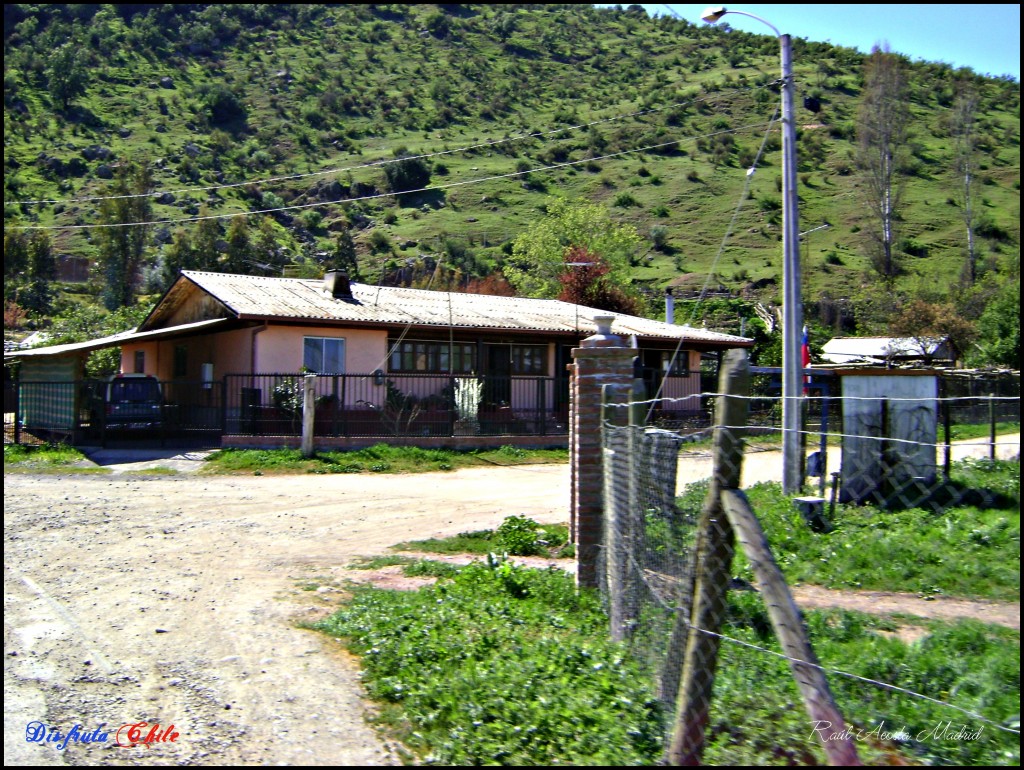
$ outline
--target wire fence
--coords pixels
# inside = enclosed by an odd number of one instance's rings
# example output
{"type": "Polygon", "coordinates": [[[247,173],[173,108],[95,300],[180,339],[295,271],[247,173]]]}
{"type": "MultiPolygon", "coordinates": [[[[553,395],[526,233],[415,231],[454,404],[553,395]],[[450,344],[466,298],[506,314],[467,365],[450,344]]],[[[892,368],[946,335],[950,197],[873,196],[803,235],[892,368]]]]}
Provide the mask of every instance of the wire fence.
{"type": "MultiPolygon", "coordinates": [[[[710,403],[715,422],[712,430],[681,431],[650,424],[651,402],[606,400],[602,427],[604,502],[603,534],[597,570],[599,587],[607,604],[612,638],[626,643],[651,671],[654,692],[672,718],[664,749],[667,764],[726,764],[741,760],[729,753],[737,743],[754,744],[766,764],[828,764],[890,763],[907,744],[943,763],[963,761],[965,747],[984,733],[1012,763],[1019,754],[1019,718],[980,698],[970,681],[951,688],[945,677],[919,679],[907,662],[877,658],[870,664],[818,659],[811,641],[835,637],[833,625],[862,623],[842,613],[809,625],[798,609],[744,488],[761,481],[781,481],[780,431],[749,424],[751,406],[764,407],[765,396],[749,394],[749,375],[724,368],[719,392],[698,397],[710,403]],[[715,697],[729,702],[716,712],[715,697]]],[[[805,420],[804,488],[791,499],[793,524],[822,539],[831,536],[837,506],[877,519],[880,539],[885,538],[886,516],[899,510],[922,509],[934,517],[961,506],[1019,508],[1019,503],[996,491],[961,481],[952,471],[962,459],[1019,458],[1019,379],[1017,396],[901,396],[903,383],[884,383],[885,395],[808,398],[808,413],[834,413],[833,420],[805,420]],[[988,422],[992,430],[966,442],[955,437],[988,422]],[[1017,434],[996,436],[996,428],[1014,430],[1017,434]]]]}

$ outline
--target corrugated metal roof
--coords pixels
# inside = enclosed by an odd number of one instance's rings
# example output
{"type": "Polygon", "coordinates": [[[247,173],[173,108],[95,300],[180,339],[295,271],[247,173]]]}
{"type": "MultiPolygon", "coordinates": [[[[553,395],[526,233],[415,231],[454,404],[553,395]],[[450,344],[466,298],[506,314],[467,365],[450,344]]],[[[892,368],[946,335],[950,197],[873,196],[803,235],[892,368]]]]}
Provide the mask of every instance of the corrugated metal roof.
{"type": "Polygon", "coordinates": [[[166,338],[228,323],[231,319],[218,318],[205,320],[183,325],[141,332],[130,330],[106,337],[80,342],[17,350],[11,352],[5,351],[4,360],[9,360],[47,356],[57,356],[88,352],[108,347],[112,347],[131,342],[166,338]]]}
{"type": "Polygon", "coordinates": [[[410,325],[417,326],[570,333],[579,331],[588,334],[596,331],[595,316],[614,315],[613,332],[621,335],[709,343],[713,345],[750,345],[751,339],[605,311],[555,300],[456,293],[350,283],[352,298],[333,298],[321,279],[280,278],[191,271],[184,271],[182,275],[218,300],[241,318],[260,319],[272,318],[398,326],[410,325]]]}
{"type": "Polygon", "coordinates": [[[933,338],[921,339],[894,337],[836,337],[824,344],[822,348],[822,359],[834,363],[875,362],[897,357],[922,357],[926,354],[933,356],[943,352],[942,347],[945,342],[944,338],[933,338]],[[922,350],[922,343],[927,347],[922,350]]]}

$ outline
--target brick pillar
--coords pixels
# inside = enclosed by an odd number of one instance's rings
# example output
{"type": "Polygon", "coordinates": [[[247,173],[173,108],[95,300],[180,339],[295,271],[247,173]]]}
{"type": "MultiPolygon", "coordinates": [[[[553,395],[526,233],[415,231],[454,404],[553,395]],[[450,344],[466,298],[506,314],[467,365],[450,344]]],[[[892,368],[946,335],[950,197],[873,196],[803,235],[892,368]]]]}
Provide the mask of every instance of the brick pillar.
{"type": "Polygon", "coordinates": [[[581,342],[581,346],[572,350],[570,399],[571,409],[569,446],[570,450],[571,494],[570,528],[577,559],[577,586],[594,587],[598,586],[597,559],[602,540],[603,496],[603,465],[601,431],[601,401],[603,384],[619,386],[621,392],[628,393],[633,377],[633,362],[638,350],[628,346],[623,338],[610,332],[614,316],[595,316],[599,332],[581,342]]]}

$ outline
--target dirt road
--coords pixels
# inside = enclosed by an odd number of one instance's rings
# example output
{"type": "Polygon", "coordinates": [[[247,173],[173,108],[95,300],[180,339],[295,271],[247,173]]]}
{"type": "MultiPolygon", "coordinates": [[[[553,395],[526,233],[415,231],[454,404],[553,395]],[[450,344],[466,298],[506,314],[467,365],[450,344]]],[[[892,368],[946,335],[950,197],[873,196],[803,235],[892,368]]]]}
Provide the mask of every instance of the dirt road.
{"type": "Polygon", "coordinates": [[[523,514],[542,522],[565,522],[568,503],[567,467],[557,466],[469,470],[419,476],[342,475],[274,477],[4,476],[5,562],[5,764],[284,764],[387,765],[398,761],[365,724],[356,666],[333,641],[295,626],[300,619],[323,616],[335,603],[344,566],[357,556],[380,553],[400,541],[495,527],[508,515],[523,514]],[[61,752],[52,744],[26,742],[26,724],[37,721],[66,733],[78,723],[81,732],[110,731],[106,742],[72,743],[61,752]],[[114,747],[117,727],[142,721],[175,727],[177,740],[131,748],[114,747]]]}
{"type": "MultiPolygon", "coordinates": [[[[424,475],[171,476],[4,475],[5,765],[177,765],[182,764],[397,765],[398,757],[365,724],[356,663],[335,642],[298,626],[300,621],[323,617],[336,605],[353,558],[382,553],[394,543],[498,526],[507,515],[522,514],[547,524],[568,519],[568,467],[563,465],[464,470],[424,475]],[[47,730],[72,731],[97,738],[94,743],[71,742],[62,751],[52,742],[26,742],[28,725],[43,738],[47,730]],[[148,737],[154,723],[163,741],[121,748],[115,744],[148,737]]],[[[781,464],[776,453],[751,454],[744,462],[744,484],[777,478],[781,464]]],[[[711,459],[694,453],[680,462],[680,484],[707,476],[711,459]]]]}

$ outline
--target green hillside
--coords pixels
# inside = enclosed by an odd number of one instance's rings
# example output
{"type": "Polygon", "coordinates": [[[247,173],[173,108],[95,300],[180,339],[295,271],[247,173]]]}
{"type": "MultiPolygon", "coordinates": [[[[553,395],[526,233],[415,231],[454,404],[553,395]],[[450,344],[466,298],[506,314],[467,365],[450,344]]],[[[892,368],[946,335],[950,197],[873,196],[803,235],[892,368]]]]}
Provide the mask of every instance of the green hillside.
{"type": "MultiPolygon", "coordinates": [[[[148,164],[152,177],[151,220],[140,268],[140,295],[158,295],[179,265],[277,275],[284,269],[312,275],[334,256],[343,233],[352,236],[363,280],[454,285],[501,270],[515,240],[541,218],[551,195],[605,205],[614,221],[634,225],[647,245],[632,258],[631,279],[652,298],[672,282],[684,289],[711,285],[769,305],[781,300],[781,168],[777,39],[668,17],[648,18],[640,8],[600,9],[585,5],[105,5],[9,4],[5,6],[5,301],[32,300],[30,269],[10,255],[32,233],[48,233],[54,254],[97,259],[101,249],[102,196],[114,194],[119,169],[148,164]]],[[[974,323],[996,290],[1019,278],[1019,84],[937,64],[907,62],[912,120],[900,223],[900,274],[884,292],[864,253],[865,232],[871,227],[857,164],[857,112],[864,84],[864,54],[799,38],[793,42],[797,97],[800,228],[803,232],[803,291],[809,316],[833,328],[867,331],[884,326],[898,297],[950,303],[974,323]],[[979,276],[970,287],[961,282],[966,246],[950,128],[958,88],[968,81],[977,94],[979,276]]],[[[37,315],[67,312],[68,302],[91,303],[104,292],[104,270],[94,264],[89,285],[66,285],[37,315]]],[[[708,324],[728,327],[734,320],[721,313],[708,324]]]]}

